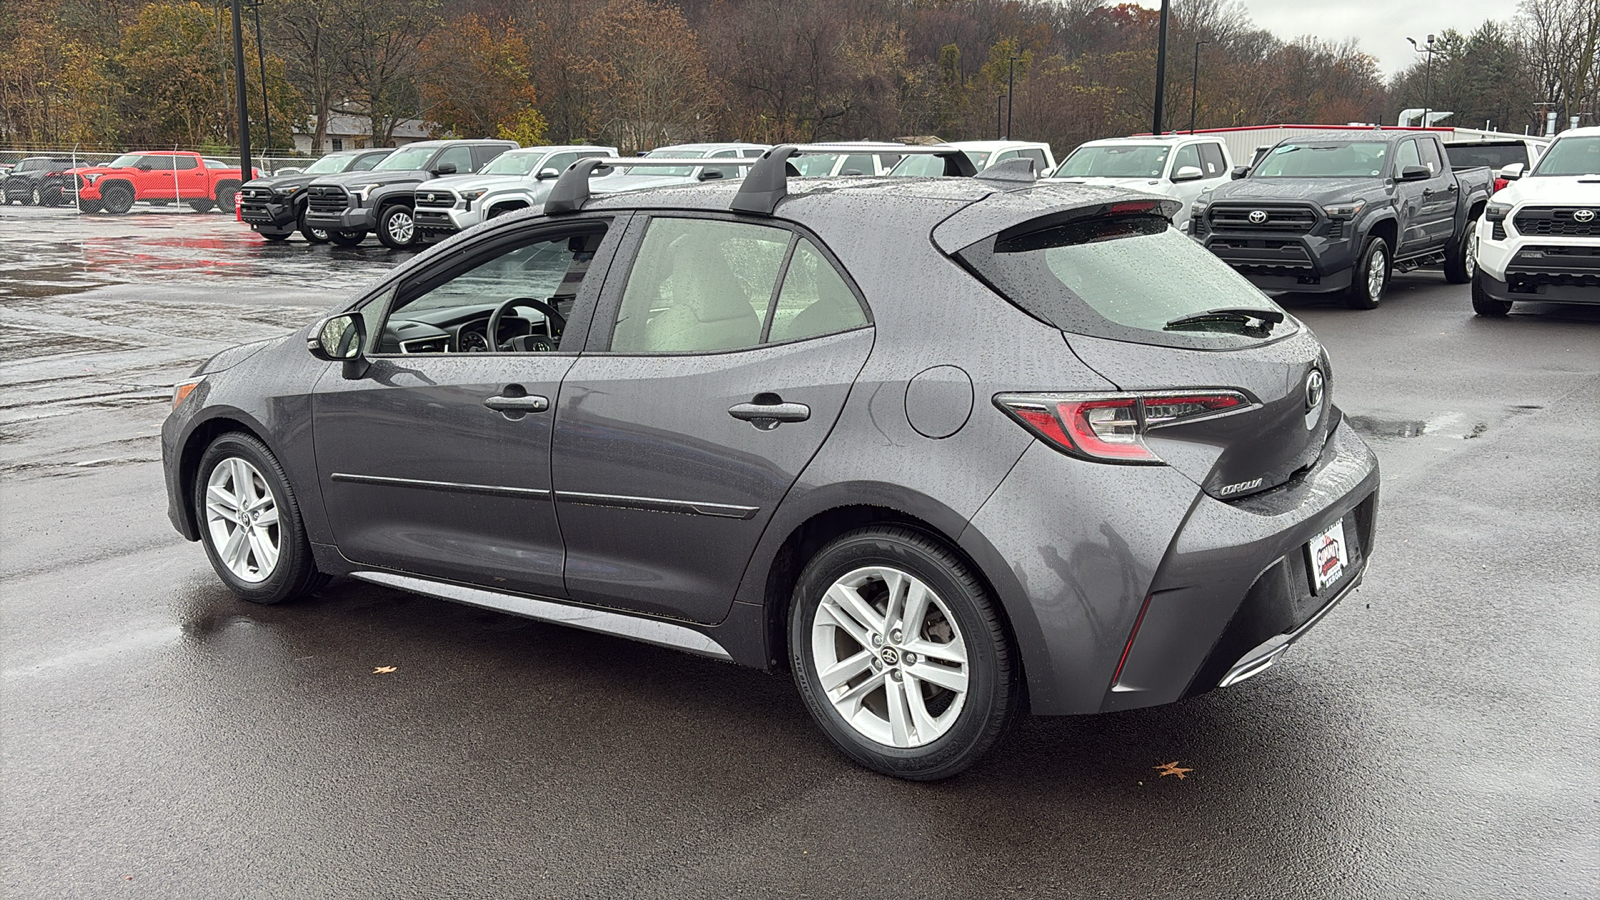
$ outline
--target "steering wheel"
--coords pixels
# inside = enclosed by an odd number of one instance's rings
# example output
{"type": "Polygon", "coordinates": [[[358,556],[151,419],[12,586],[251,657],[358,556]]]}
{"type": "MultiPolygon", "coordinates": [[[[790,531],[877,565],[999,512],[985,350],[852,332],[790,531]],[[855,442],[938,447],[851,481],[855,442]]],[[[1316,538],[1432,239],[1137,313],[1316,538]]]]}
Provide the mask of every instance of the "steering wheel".
{"type": "Polygon", "coordinates": [[[531,307],[543,313],[547,318],[547,328],[552,339],[563,333],[567,322],[554,306],[544,301],[521,297],[516,297],[504,301],[491,314],[487,324],[486,335],[492,351],[501,350],[501,342],[498,337],[498,328],[505,313],[513,307],[519,305],[531,307]]]}

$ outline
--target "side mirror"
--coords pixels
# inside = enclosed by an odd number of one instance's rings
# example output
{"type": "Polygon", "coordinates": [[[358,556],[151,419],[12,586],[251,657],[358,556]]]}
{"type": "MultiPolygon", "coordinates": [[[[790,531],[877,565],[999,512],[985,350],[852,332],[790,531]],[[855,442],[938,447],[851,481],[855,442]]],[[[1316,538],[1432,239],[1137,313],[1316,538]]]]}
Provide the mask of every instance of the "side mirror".
{"type": "Polygon", "coordinates": [[[1404,166],[1401,170],[1399,180],[1404,182],[1426,180],[1432,177],[1432,174],[1427,167],[1418,165],[1419,166],[1404,166]]]}
{"type": "Polygon", "coordinates": [[[1231,171],[1230,176],[1232,180],[1237,180],[1245,178],[1252,169],[1248,166],[1235,166],[1231,171]]]}
{"type": "Polygon", "coordinates": [[[1178,168],[1172,175],[1170,180],[1174,183],[1180,183],[1199,179],[1203,177],[1203,172],[1199,167],[1193,166],[1185,166],[1178,168]]]}
{"type": "Polygon", "coordinates": [[[558,170],[552,167],[547,167],[540,170],[536,175],[536,179],[541,180],[545,180],[559,177],[560,173],[558,170]]]}
{"type": "Polygon", "coordinates": [[[325,361],[345,363],[345,378],[356,378],[364,374],[365,367],[362,353],[366,337],[364,319],[358,314],[344,314],[329,318],[322,323],[308,340],[308,350],[315,358],[325,361]]]}
{"type": "Polygon", "coordinates": [[[708,168],[701,171],[698,177],[699,181],[718,180],[725,178],[726,176],[723,170],[719,168],[708,168]]]}
{"type": "Polygon", "coordinates": [[[445,162],[437,165],[433,170],[436,175],[443,176],[456,174],[458,170],[455,163],[445,162]]]}
{"type": "Polygon", "coordinates": [[[1522,163],[1512,163],[1501,168],[1498,172],[1498,177],[1510,181],[1518,180],[1523,176],[1526,166],[1522,163]]]}

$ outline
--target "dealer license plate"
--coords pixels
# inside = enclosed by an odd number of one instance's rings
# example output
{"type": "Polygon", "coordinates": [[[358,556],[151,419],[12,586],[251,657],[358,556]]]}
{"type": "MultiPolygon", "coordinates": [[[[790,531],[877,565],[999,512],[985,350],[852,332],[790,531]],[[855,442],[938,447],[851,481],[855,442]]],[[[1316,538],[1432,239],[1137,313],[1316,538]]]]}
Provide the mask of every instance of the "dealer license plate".
{"type": "Polygon", "coordinates": [[[1319,593],[1327,587],[1340,579],[1349,563],[1349,554],[1343,519],[1315,537],[1308,544],[1309,562],[1315,592],[1319,593]]]}

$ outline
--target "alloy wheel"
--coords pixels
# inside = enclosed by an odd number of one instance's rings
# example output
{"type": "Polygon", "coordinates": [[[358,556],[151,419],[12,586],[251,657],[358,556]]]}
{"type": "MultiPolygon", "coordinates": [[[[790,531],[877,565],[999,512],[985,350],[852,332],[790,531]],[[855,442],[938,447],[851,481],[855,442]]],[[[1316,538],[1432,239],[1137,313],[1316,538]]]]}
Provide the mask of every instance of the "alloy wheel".
{"type": "Polygon", "coordinates": [[[1386,255],[1380,251],[1372,254],[1369,263],[1367,275],[1367,295],[1375,300],[1381,296],[1385,283],[1386,255]]]}
{"type": "Polygon", "coordinates": [[[255,466],[240,457],[230,456],[218,462],[207,479],[205,505],[208,533],[218,556],[234,576],[247,583],[262,583],[273,574],[279,560],[281,535],[278,504],[266,480],[255,466]]]}
{"type": "Polygon", "coordinates": [[[414,233],[414,219],[408,212],[398,211],[389,216],[387,225],[389,238],[397,244],[410,244],[414,233]]]}
{"type": "Polygon", "coordinates": [[[874,566],[849,571],[829,587],[812,617],[812,660],[818,674],[818,683],[833,708],[850,727],[867,739],[898,748],[921,748],[946,734],[955,724],[965,704],[970,677],[966,642],[949,607],[928,584],[910,573],[890,567],[874,566]]]}
{"type": "Polygon", "coordinates": [[[1475,230],[1468,238],[1464,260],[1465,272],[1469,281],[1475,276],[1477,269],[1477,262],[1479,238],[1475,230]]]}

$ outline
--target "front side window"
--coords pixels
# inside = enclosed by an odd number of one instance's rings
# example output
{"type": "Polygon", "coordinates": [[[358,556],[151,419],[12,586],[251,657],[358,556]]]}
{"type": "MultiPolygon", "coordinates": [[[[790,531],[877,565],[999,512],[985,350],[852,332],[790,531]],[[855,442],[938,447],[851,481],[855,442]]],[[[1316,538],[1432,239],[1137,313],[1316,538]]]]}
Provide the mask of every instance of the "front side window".
{"type": "Polygon", "coordinates": [[[425,166],[436,151],[437,147],[419,146],[400,148],[390,154],[374,167],[374,171],[411,171],[420,169],[425,166]]]}
{"type": "Polygon", "coordinates": [[[474,172],[472,153],[472,148],[465,146],[458,146],[447,149],[432,167],[436,170],[440,169],[447,165],[453,165],[455,173],[464,174],[474,172]]]}
{"type": "Polygon", "coordinates": [[[1172,174],[1176,175],[1179,170],[1186,167],[1200,168],[1200,159],[1197,145],[1190,144],[1178,148],[1173,161],[1172,174]]]}
{"type": "Polygon", "coordinates": [[[391,354],[436,354],[470,352],[551,352],[570,344],[565,327],[590,264],[605,234],[604,225],[588,223],[574,230],[498,248],[465,269],[445,274],[442,280],[425,278],[401,288],[379,335],[377,352],[391,354]]]}
{"type": "Polygon", "coordinates": [[[1395,177],[1400,176],[1407,167],[1416,167],[1422,164],[1416,141],[1408,140],[1401,143],[1396,153],[1395,170],[1395,177]]]}
{"type": "Polygon", "coordinates": [[[869,322],[854,292],[823,252],[807,238],[779,228],[709,220],[660,218],[652,220],[628,280],[612,337],[611,351],[641,353],[728,351],[815,337],[863,327],[869,322]]]}
{"type": "Polygon", "coordinates": [[[350,171],[355,172],[368,171],[373,169],[387,157],[387,154],[373,153],[375,154],[367,154],[359,157],[354,165],[350,167],[350,171]]]}
{"type": "Polygon", "coordinates": [[[1295,178],[1318,177],[1383,177],[1389,146],[1387,142],[1363,142],[1342,143],[1324,142],[1285,142],[1271,148],[1251,173],[1251,177],[1290,177],[1295,178]]]}
{"type": "Polygon", "coordinates": [[[345,167],[350,163],[353,157],[330,155],[318,159],[302,170],[304,174],[331,174],[345,171],[345,167]]]}
{"type": "Polygon", "coordinates": [[[484,167],[481,174],[501,176],[525,176],[534,173],[544,155],[539,152],[513,151],[499,156],[484,167]]]}

